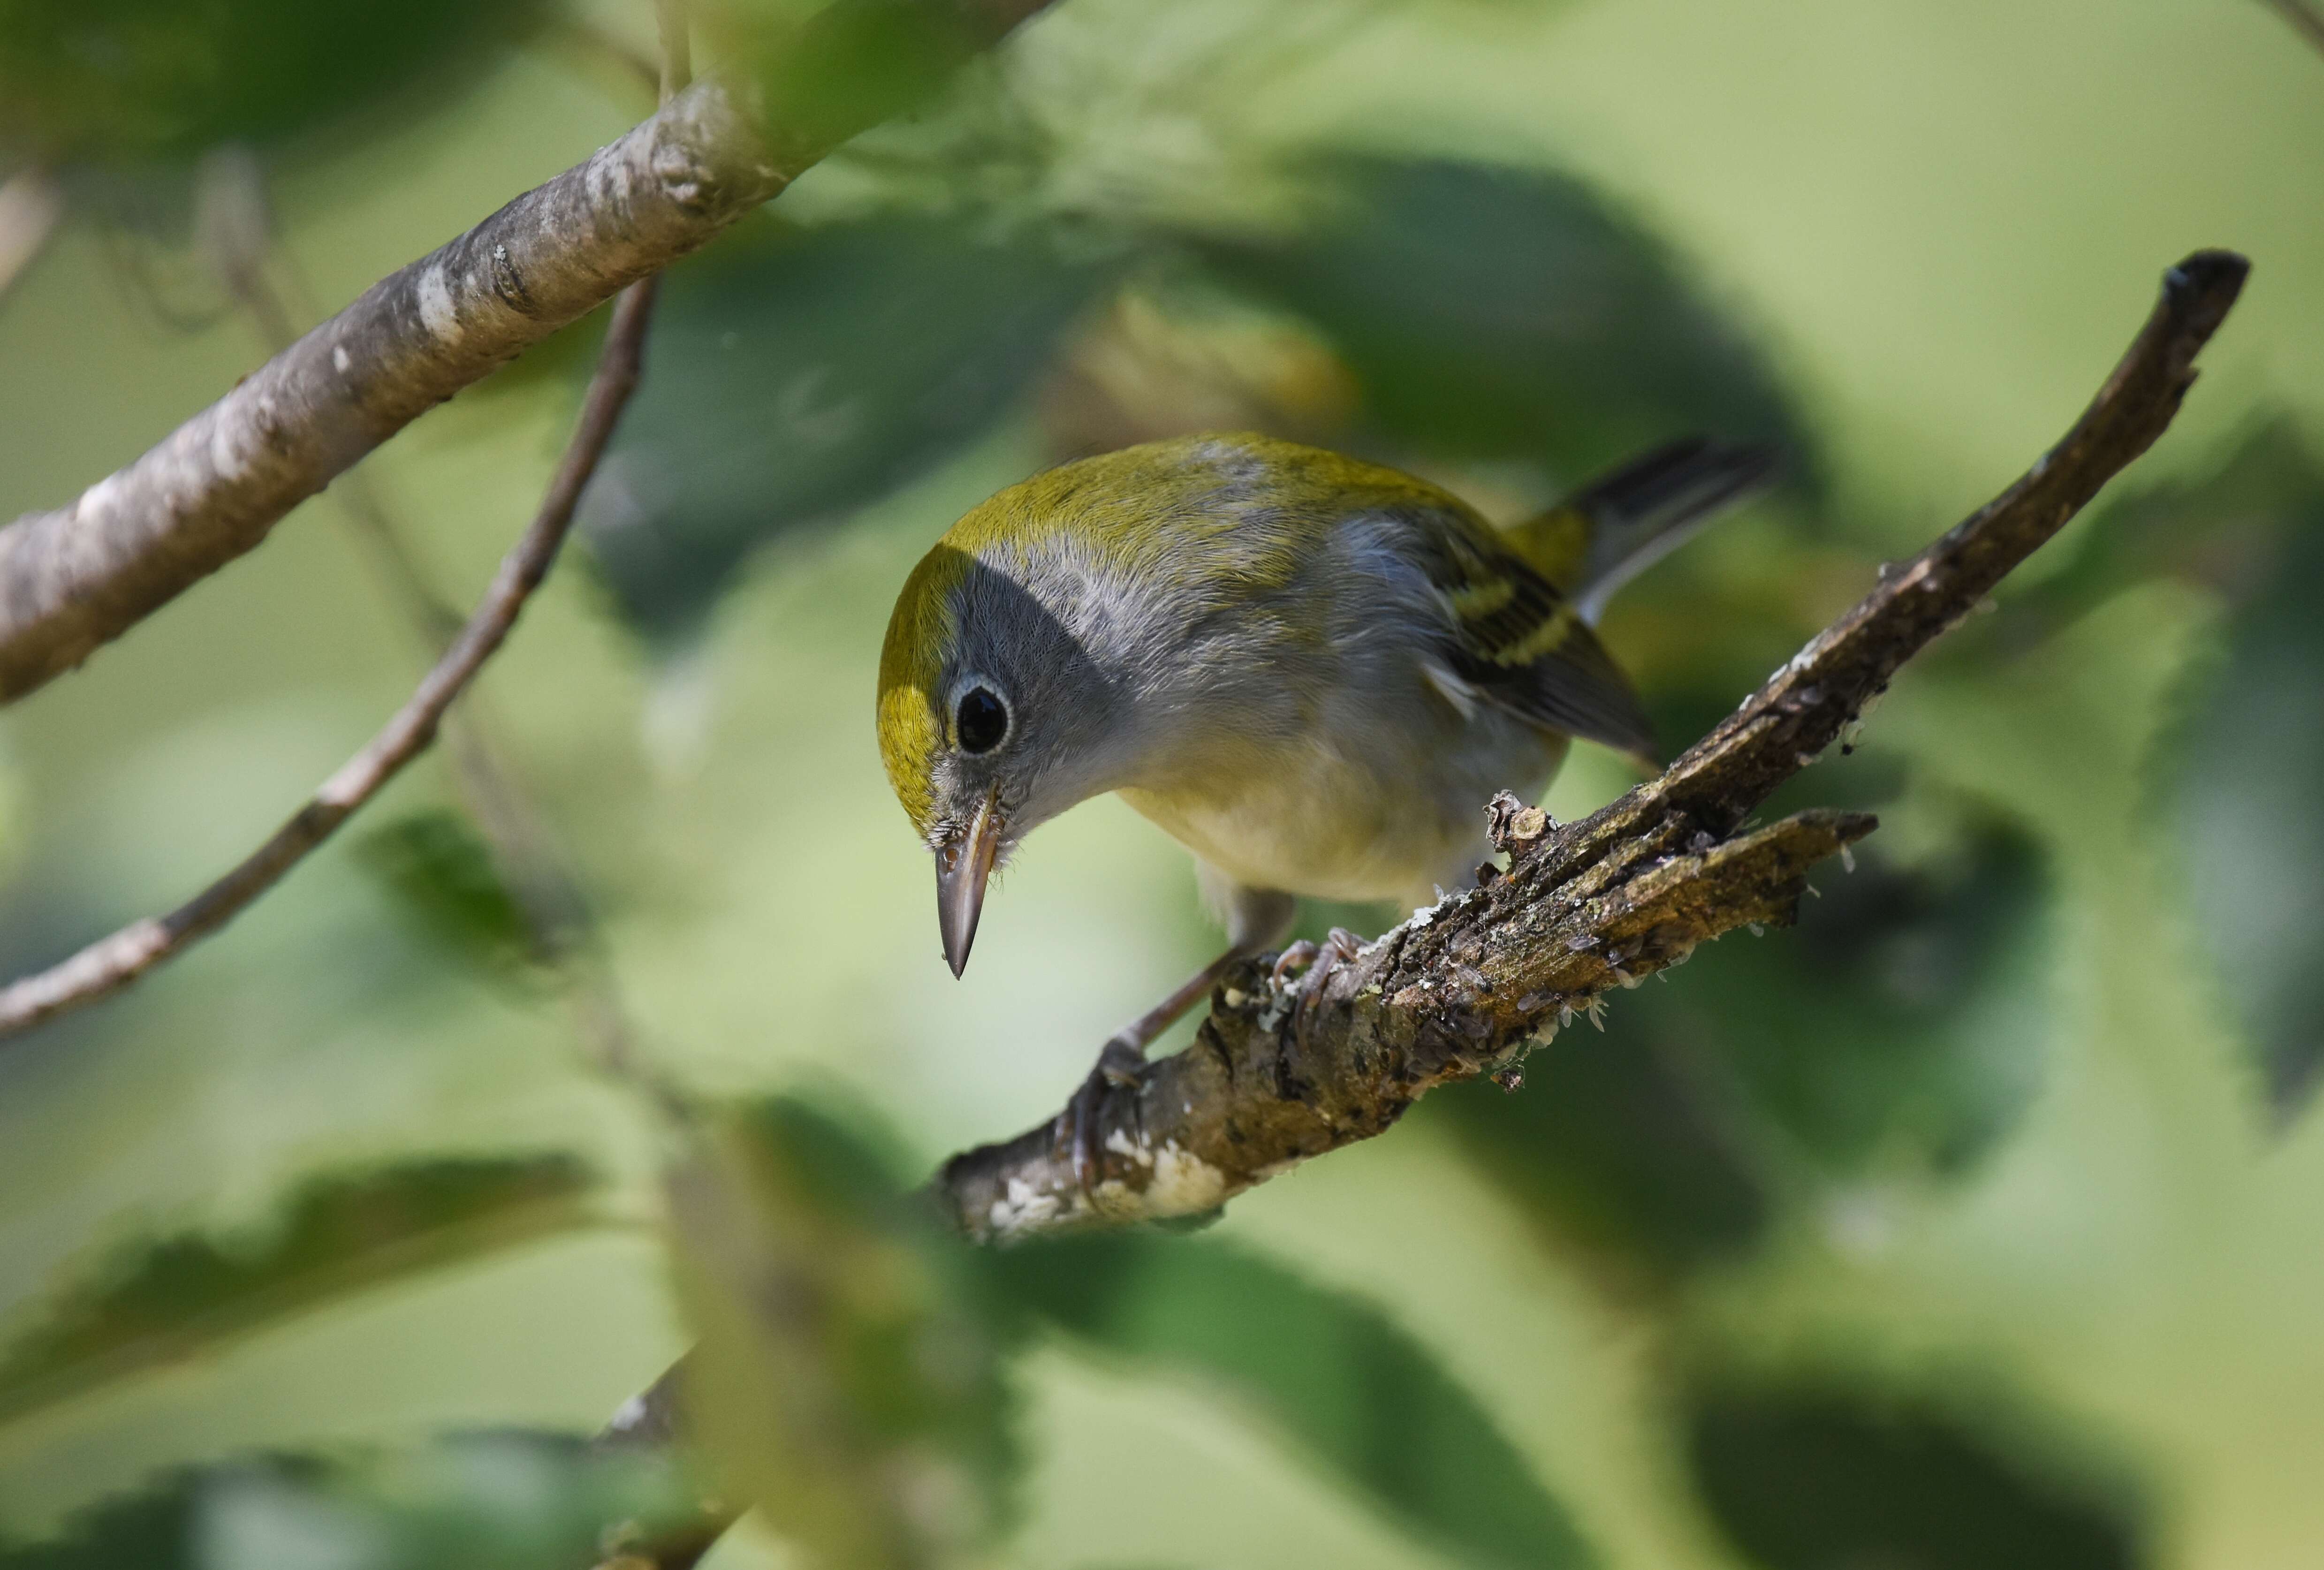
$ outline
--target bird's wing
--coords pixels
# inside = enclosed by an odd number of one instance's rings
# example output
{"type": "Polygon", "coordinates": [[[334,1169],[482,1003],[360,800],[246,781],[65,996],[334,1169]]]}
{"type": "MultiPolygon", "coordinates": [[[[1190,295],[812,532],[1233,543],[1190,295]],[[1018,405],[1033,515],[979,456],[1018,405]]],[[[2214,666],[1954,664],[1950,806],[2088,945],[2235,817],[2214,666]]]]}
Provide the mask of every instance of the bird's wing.
{"type": "Polygon", "coordinates": [[[1500,547],[1487,526],[1456,515],[1440,515],[1440,527],[1425,531],[1426,569],[1452,613],[1446,664],[1480,697],[1543,727],[1595,741],[1635,756],[1652,760],[1656,752],[1652,729],[1631,687],[1571,599],[1526,563],[1500,547]]]}

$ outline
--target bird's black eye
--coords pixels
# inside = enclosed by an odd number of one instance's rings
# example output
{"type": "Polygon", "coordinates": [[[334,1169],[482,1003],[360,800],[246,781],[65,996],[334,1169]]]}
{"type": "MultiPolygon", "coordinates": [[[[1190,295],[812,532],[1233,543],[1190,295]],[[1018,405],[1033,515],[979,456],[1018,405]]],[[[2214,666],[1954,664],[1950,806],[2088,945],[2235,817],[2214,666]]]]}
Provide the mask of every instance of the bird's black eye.
{"type": "Polygon", "coordinates": [[[962,696],[958,702],[955,716],[956,734],[961,749],[972,753],[983,753],[998,746],[1009,732],[1010,717],[1008,707],[997,694],[984,686],[976,686],[962,696]]]}

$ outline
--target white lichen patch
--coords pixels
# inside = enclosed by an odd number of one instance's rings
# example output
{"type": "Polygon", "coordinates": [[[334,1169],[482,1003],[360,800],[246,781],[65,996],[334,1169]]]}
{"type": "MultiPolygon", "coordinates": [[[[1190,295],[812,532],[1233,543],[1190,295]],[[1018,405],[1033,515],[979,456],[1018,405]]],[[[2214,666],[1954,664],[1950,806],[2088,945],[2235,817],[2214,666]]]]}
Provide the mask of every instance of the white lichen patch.
{"type": "Polygon", "coordinates": [[[422,324],[432,336],[447,346],[458,337],[459,326],[453,297],[442,264],[438,263],[425,269],[415,287],[416,304],[422,324]]]}
{"type": "Polygon", "coordinates": [[[1131,1160],[1142,1167],[1153,1167],[1155,1159],[1149,1148],[1134,1141],[1121,1130],[1117,1128],[1110,1132],[1105,1141],[1105,1149],[1131,1160]]]}
{"type": "Polygon", "coordinates": [[[1005,1236],[1035,1228],[1056,1220],[1066,1211],[1065,1203],[1056,1195],[1038,1190],[1020,1178],[1011,1176],[1008,1180],[1003,1197],[994,1200],[988,1210],[988,1223],[993,1234],[1005,1236]]]}
{"type": "Polygon", "coordinates": [[[1220,1169],[1171,1141],[1153,1153],[1153,1177],[1147,1188],[1146,1198],[1149,1210],[1157,1214],[1195,1214],[1218,1207],[1228,1196],[1228,1178],[1220,1169]]]}

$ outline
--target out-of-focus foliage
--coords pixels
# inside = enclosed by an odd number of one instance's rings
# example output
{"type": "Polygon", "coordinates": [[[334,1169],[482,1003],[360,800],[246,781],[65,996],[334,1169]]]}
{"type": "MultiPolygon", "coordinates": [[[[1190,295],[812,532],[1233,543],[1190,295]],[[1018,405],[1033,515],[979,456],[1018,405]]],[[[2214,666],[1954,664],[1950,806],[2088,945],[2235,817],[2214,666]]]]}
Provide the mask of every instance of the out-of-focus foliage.
{"type": "Polygon", "coordinates": [[[867,0],[808,7],[784,0],[731,0],[707,9],[713,26],[725,34],[732,51],[756,78],[767,102],[778,107],[774,123],[785,142],[819,152],[898,115],[920,107],[941,93],[957,69],[997,32],[976,9],[929,0],[867,0]]]}
{"type": "Polygon", "coordinates": [[[877,1157],[834,1122],[790,1100],[738,1111],[671,1180],[680,1286],[701,1341],[687,1368],[687,1403],[712,1455],[777,1529],[832,1565],[871,1568],[937,1564],[992,1538],[1009,1519],[1017,1460],[997,1330],[976,1289],[970,1250],[897,1188],[877,1157]]]}
{"type": "Polygon", "coordinates": [[[1776,1205],[1869,1175],[1940,1177],[1960,1171],[2005,1129],[2036,1084],[2043,1033],[2043,883],[2036,850],[2008,826],[1970,818],[1920,865],[1898,867],[1877,838],[1857,852],[1852,875],[1822,870],[1794,930],[1760,944],[1739,935],[1699,950],[1684,971],[1611,1001],[1602,1034],[1571,1024],[1526,1060],[1525,1091],[1512,1096],[1471,1085],[1442,1099],[1461,1137],[1514,1196],[1555,1231],[1656,1279],[1745,1251],[1760,1239],[1776,1205]]]}
{"type": "Polygon", "coordinates": [[[78,1272],[51,1293],[36,1318],[18,1327],[0,1358],[0,1421],[14,1420],[42,1408],[156,1367],[195,1359],[341,1298],[410,1276],[515,1247],[588,1223],[593,1176],[570,1155],[550,1153],[530,1157],[447,1158],[308,1180],[268,1224],[235,1238],[196,1231],[142,1240],[118,1247],[95,1270],[78,1272]]]}
{"type": "Polygon", "coordinates": [[[63,1535],[48,1542],[0,1548],[0,1570],[574,1570],[628,1544],[646,1542],[688,1523],[697,1492],[672,1456],[594,1450],[576,1438],[513,1430],[448,1436],[422,1449],[382,1454],[269,1455],[217,1463],[161,1476],[136,1493],[106,1500],[75,1516],[63,1535]]]}
{"type": "Polygon", "coordinates": [[[2178,828],[2191,890],[2191,921],[2219,968],[2221,986],[2243,1022],[2276,1111],[2288,1116],[2307,1104],[2324,1068],[2324,817],[2316,808],[2324,797],[2324,617],[2319,614],[2319,587],[2324,585],[2324,485],[2303,497],[2303,516],[2283,541],[2265,586],[2235,609],[2225,659],[2190,700],[2176,809],[2169,819],[2178,828]]]}
{"type": "Polygon", "coordinates": [[[2005,658],[2024,651],[2130,586],[2167,577],[2218,595],[2226,618],[2219,649],[2189,670],[2176,722],[2158,741],[2153,829],[2189,893],[2188,922],[2218,972],[2227,1005],[2242,1027],[2269,1104],[2286,1120],[2305,1107],[2324,1069],[2324,817],[2314,805],[2324,799],[2324,623],[2314,612],[2324,577],[2324,467],[2293,423],[2279,419],[2256,426],[2212,473],[2190,482],[2152,487],[2103,511],[2079,541],[2071,560],[1977,631],[1966,657],[2005,658]]]}
{"type": "Polygon", "coordinates": [[[1373,1305],[1312,1285],[1278,1265],[1206,1239],[1139,1233],[1028,1246],[995,1256],[991,1266],[1010,1298],[1054,1325],[1112,1355],[1187,1373],[1255,1412],[1341,1484],[1458,1563],[1485,1570],[1574,1570],[1597,1563],[1572,1522],[1474,1398],[1448,1375],[1433,1355],[1373,1305]]]}
{"type": "MultiPolygon", "coordinates": [[[[910,1134],[908,1161],[793,1107],[715,1118],[670,1224],[586,1228],[541,1249],[493,1248],[595,1214],[651,1214],[669,1108],[578,1072],[550,987],[503,984],[530,945],[434,763],[225,934],[132,993],[0,1050],[0,1267],[18,1334],[0,1440],[0,1520],[17,1541],[57,1533],[59,1510],[191,1461],[493,1421],[583,1432],[705,1334],[698,1399],[722,1455],[790,1536],[976,1564],[1416,1566],[1598,1561],[1617,1567],[2294,1565],[2314,1558],[2319,1185],[2318,831],[2319,371],[2302,348],[2324,282],[2297,174],[2324,132],[2324,69],[2263,7],[2177,0],[1904,7],[1320,0],[1065,0],[940,93],[899,3],[814,23],[818,0],[702,0],[696,63],[772,82],[812,140],[918,99],[669,282],[645,388],[588,509],[601,595],[559,574],[487,676],[516,769],[604,914],[603,954],[662,1083],[724,1096],[836,1077],[910,1134]],[[1855,755],[1811,769],[1766,810],[1835,801],[1883,815],[1855,873],[1820,868],[1799,929],[1730,937],[1536,1051],[1517,1095],[1479,1085],[1433,1097],[1394,1133],[1239,1198],[1214,1229],[977,1256],[932,1229],[902,1194],[944,1152],[1052,1113],[1103,1034],[1212,951],[1176,849],[1104,802],[1044,827],[989,910],[975,968],[955,984],[928,945],[927,868],[881,781],[864,711],[895,586],[953,517],[1039,463],[1195,429],[1259,428],[1416,468],[1507,519],[1647,444],[1695,430],[1783,443],[1795,484],[1692,540],[1616,603],[1603,631],[1676,749],[1909,550],[1993,493],[2073,418],[2173,259],[2194,243],[2248,249],[2259,268],[2172,431],[2093,512],[1898,680],[1855,755]],[[87,1267],[88,1242],[190,1204],[248,1213],[342,1148],[536,1151],[584,1151],[619,1198],[545,1197],[382,1233],[359,1205],[298,1201],[272,1232],[146,1243],[87,1267]],[[1812,1381],[1746,1382],[1769,1347],[1862,1346],[1812,1381]],[[231,1344],[205,1376],[130,1378],[231,1344]],[[2130,1485],[2089,1485],[2090,1455],[2124,1455],[2130,1485]]],[[[0,305],[0,513],[63,502],[248,370],[259,347],[182,236],[217,229],[182,165],[218,137],[253,137],[279,181],[281,286],[326,309],[635,122],[654,23],[641,5],[282,10],[34,4],[0,17],[0,171],[56,160],[75,215],[0,305]],[[511,60],[495,43],[540,21],[556,45],[511,60]]],[[[1,721],[14,790],[0,851],[0,943],[26,968],[202,885],[409,692],[412,647],[346,554],[330,503],[1,721]]],[[[472,586],[535,503],[595,329],[578,328],[369,459],[443,583],[472,586]]],[[[373,1482],[406,1464],[236,1463],[166,1485],[170,1521],[255,1521],[233,1555],[402,1553],[373,1482]]],[[[424,1562],[531,1562],[492,1522],[544,1519],[475,1450],[439,1464],[491,1493],[424,1562]]],[[[1583,748],[1554,790],[1561,816],[1590,810],[1630,778],[1583,748]]],[[[33,1563],[172,1563],[170,1537],[33,1563]]]]}
{"type": "Polygon", "coordinates": [[[645,380],[588,494],[581,529],[620,606],[636,624],[667,637],[694,630],[753,548],[807,523],[827,526],[921,474],[988,429],[1019,397],[1071,317],[1111,269],[1064,254],[1049,236],[987,241],[960,222],[905,217],[807,230],[772,222],[757,224],[672,275],[659,305],[645,380]]]}
{"type": "Polygon", "coordinates": [[[2091,1482],[2030,1464],[1938,1408],[1832,1381],[1820,1385],[1711,1384],[1690,1392],[1685,1422],[1689,1459],[1706,1506],[1739,1550],[1763,1570],[1836,1570],[1875,1565],[1902,1570],[2127,1570],[2148,1562],[2141,1524],[2091,1482]]]}
{"type": "Polygon", "coordinates": [[[1689,287],[1668,250],[1570,179],[1471,163],[1369,159],[1349,154],[1282,178],[1316,194],[1308,221],[1274,236],[1149,228],[1139,247],[1148,259],[1075,341],[1062,337],[1093,295],[1121,277],[1144,212],[1004,218],[1006,208],[840,221],[803,233],[770,225],[678,273],[668,294],[645,386],[588,500],[584,531],[618,603],[636,624],[663,636],[695,626],[753,547],[808,522],[827,525],[917,477],[1003,418],[1047,367],[1043,412],[1063,456],[1201,428],[1250,427],[1400,457],[1516,464],[1543,494],[1677,431],[1777,438],[1799,469],[1809,447],[1770,366],[1723,310],[1689,287]]]}
{"type": "MultiPolygon", "coordinates": [[[[674,276],[650,359],[650,377],[587,503],[584,529],[617,602],[634,624],[664,638],[696,626],[754,547],[808,523],[828,526],[919,476],[1015,411],[1038,377],[1051,448],[1061,457],[1197,429],[1252,428],[1400,458],[1510,464],[1543,495],[1668,436],[1694,429],[1779,440],[1800,476],[1813,470],[1812,446],[1767,356],[1731,312],[1696,286],[1669,247],[1572,177],[1473,162],[1343,152],[1259,168],[1221,148],[1175,182],[1153,171],[1092,169],[1035,100],[1043,83],[975,72],[919,125],[887,128],[847,161],[821,224],[760,226],[674,276]]],[[[1294,63],[1309,30],[1260,12],[1220,23],[1184,57],[1158,47],[1161,78],[1242,79],[1264,59],[1294,63]]],[[[1092,73],[1124,78],[1120,119],[1167,115],[1134,63],[1106,61],[1092,73]]],[[[914,8],[870,8],[894,23],[914,8]]]]}
{"type": "Polygon", "coordinates": [[[539,956],[522,910],[493,863],[491,851],[462,816],[443,808],[418,812],[368,832],[356,844],[357,859],[393,896],[418,929],[467,963],[493,974],[512,974],[539,956]]]}
{"type": "Polygon", "coordinates": [[[1377,1308],[1235,1248],[1158,1232],[1051,1242],[996,1252],[967,1246],[904,1191],[873,1146],[831,1117],[786,1099],[729,1114],[715,1158],[682,1168],[673,1189],[687,1242],[688,1299],[705,1342],[688,1364],[687,1388],[722,1455],[779,1528],[850,1565],[941,1562],[945,1546],[976,1542],[1012,1518],[1018,1447],[1001,1353],[1051,1331],[1131,1365],[1190,1377],[1234,1402],[1342,1488],[1459,1563],[1486,1570],[1578,1570],[1595,1562],[1573,1524],[1488,1414],[1430,1353],[1377,1308]]]}
{"type": "Polygon", "coordinates": [[[1382,440],[1436,457],[1531,460],[1574,480],[1684,430],[1775,439],[1801,466],[1812,450],[1764,353],[1726,310],[1692,286],[1665,245],[1573,178],[1442,159],[1403,160],[1342,154],[1317,166],[1304,183],[1323,196],[1323,217],[1280,239],[1211,244],[1204,253],[1222,277],[1311,321],[1337,346],[1362,388],[1365,417],[1382,440]]]}
{"type": "Polygon", "coordinates": [[[0,11],[0,145],[26,157],[104,161],[187,156],[226,140],[276,141],[399,95],[409,97],[452,79],[467,81],[546,13],[540,0],[16,0],[0,11]]]}
{"type": "Polygon", "coordinates": [[[2158,830],[2173,845],[2191,896],[2188,916],[2202,947],[2218,967],[2219,985],[2245,1033],[2274,1113],[2287,1121],[2306,1106],[2324,1074],[2324,472],[2295,432],[2280,424],[2262,431],[2209,484],[2167,491],[2107,520],[2112,551],[2093,542],[2091,556],[2163,557],[2181,572],[2219,587],[2228,606],[2224,650],[2190,680],[2180,725],[2168,743],[2158,830]]]}

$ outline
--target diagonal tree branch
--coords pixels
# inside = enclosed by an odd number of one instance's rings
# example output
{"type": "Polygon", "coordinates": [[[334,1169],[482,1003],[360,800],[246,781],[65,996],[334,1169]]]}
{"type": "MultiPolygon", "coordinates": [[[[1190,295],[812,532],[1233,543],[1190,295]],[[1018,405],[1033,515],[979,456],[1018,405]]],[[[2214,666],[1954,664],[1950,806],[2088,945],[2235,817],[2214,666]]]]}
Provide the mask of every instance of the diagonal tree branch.
{"type": "Polygon", "coordinates": [[[734,88],[709,79],[693,86],[616,142],[382,282],[282,352],[130,466],[93,485],[69,507],[22,517],[0,531],[0,701],[13,700],[69,670],[189,586],[258,544],[284,515],[412,420],[632,284],[705,245],[848,137],[932,91],[945,67],[995,42],[1048,0],[838,0],[804,23],[784,54],[776,102],[762,115],[734,88]],[[861,98],[834,96],[825,80],[860,68],[865,51],[891,43],[899,19],[926,30],[917,69],[861,98]]]}
{"type": "MultiPolygon", "coordinates": [[[[1961,618],[2166,429],[2194,378],[2193,360],[2238,297],[2249,263],[2233,253],[2206,250],[2171,269],[2149,319],[2074,428],[2003,494],[1882,581],[1662,774],[1590,817],[1562,827],[1504,794],[1489,808],[1493,840],[1511,857],[1508,871],[1405,922],[1347,962],[1277,988],[1264,956],[1228,977],[1191,1047],[1151,1064],[1107,1109],[1102,1169],[1091,1193],[1076,1181],[1062,1115],[1011,1140],[957,1154],[930,1180],[927,1195],[972,1239],[1001,1243],[1047,1233],[1198,1215],[1305,1160],[1386,1131],[1428,1089],[1491,1072],[1508,1082],[1534,1039],[1597,1011],[1606,993],[1684,961],[1695,945],[1745,925],[1789,925],[1811,868],[1877,827],[1869,815],[1810,809],[1760,829],[1745,827],[1751,811],[1845,733],[1905,662],[1961,618]]],[[[685,1443],[685,1361],[617,1412],[596,1443],[608,1447],[669,1447],[685,1443]]],[[[696,1519],[659,1542],[627,1544],[597,1570],[689,1570],[736,1517],[730,1504],[709,1500],[696,1519]]]]}
{"type": "Polygon", "coordinates": [[[1384,1131],[1431,1087],[1513,1067],[1535,1037],[1597,1007],[1605,992],[1683,960],[1696,944],[1748,923],[1789,924],[1809,868],[1875,827],[1864,815],[1812,810],[1747,832],[1749,813],[1843,734],[1905,661],[1961,618],[2165,429],[2194,377],[2193,359],[2233,304],[2249,268],[2241,256],[2200,252],[2169,272],[2151,318],[2075,427],[2013,486],[1882,582],[1666,771],[1589,817],[1558,828],[1507,798],[1495,807],[1495,839],[1512,855],[1508,873],[1406,922],[1345,963],[1278,989],[1256,961],[1227,981],[1192,1047],[1153,1064],[1110,1105],[1102,1180],[1084,1193],[1056,1122],[953,1158],[934,1181],[936,1193],[965,1233],[986,1239],[1200,1214],[1302,1161],[1384,1131]]]}
{"type": "Polygon", "coordinates": [[[56,965],[0,989],[0,1036],[20,1031],[61,1012],[111,994],[233,919],[318,845],[433,741],[447,710],[505,639],[531,593],[543,580],[569,530],[580,496],[639,378],[654,291],[651,280],[632,287],[619,302],[576,427],[537,515],[504,559],[481,604],[402,708],[258,849],[188,902],[164,916],[140,920],[89,945],[56,965]]]}

